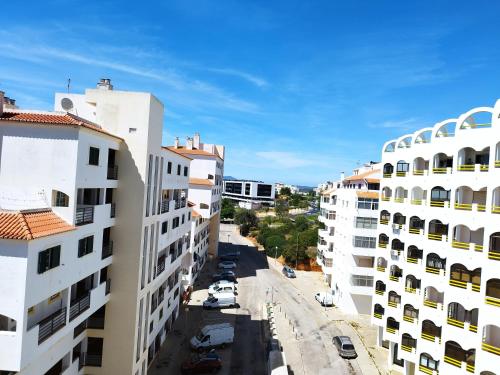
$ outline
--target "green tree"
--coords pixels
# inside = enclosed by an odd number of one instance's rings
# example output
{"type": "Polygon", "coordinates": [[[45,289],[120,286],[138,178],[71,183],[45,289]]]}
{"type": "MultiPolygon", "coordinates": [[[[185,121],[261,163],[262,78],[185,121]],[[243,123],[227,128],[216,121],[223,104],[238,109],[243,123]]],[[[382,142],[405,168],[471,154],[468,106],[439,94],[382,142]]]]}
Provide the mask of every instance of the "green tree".
{"type": "Polygon", "coordinates": [[[238,209],[235,213],[234,218],[235,224],[240,225],[247,225],[249,228],[256,227],[258,222],[258,219],[254,211],[246,209],[238,209]]]}
{"type": "Polygon", "coordinates": [[[224,219],[230,219],[234,218],[235,212],[235,206],[229,199],[225,198],[223,200],[222,198],[221,209],[221,218],[224,219]]]}
{"type": "Polygon", "coordinates": [[[280,189],[279,195],[282,196],[290,196],[291,194],[291,189],[288,187],[284,187],[280,189]]]}
{"type": "Polygon", "coordinates": [[[277,257],[281,256],[283,250],[286,244],[286,240],[284,236],[275,234],[277,235],[275,235],[269,236],[265,241],[265,246],[266,252],[269,256],[273,257],[277,257]]]}
{"type": "Polygon", "coordinates": [[[275,211],[276,215],[279,219],[283,219],[287,217],[288,217],[288,213],[289,211],[288,206],[288,202],[282,199],[279,199],[275,201],[275,211]]]}

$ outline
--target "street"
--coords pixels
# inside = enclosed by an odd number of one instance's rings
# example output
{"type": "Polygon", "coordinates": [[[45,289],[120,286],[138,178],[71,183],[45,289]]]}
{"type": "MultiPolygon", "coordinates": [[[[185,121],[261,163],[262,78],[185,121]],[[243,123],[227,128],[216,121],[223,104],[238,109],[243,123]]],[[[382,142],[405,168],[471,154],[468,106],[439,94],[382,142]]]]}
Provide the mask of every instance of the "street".
{"type": "Polygon", "coordinates": [[[187,311],[181,309],[181,313],[154,363],[150,366],[149,375],[180,373],[179,369],[182,361],[192,355],[188,341],[203,325],[224,322],[230,322],[235,328],[234,345],[216,351],[222,356],[223,367],[219,374],[243,375],[266,374],[266,350],[267,324],[262,321],[263,305],[272,299],[276,305],[278,334],[285,353],[290,374],[374,374],[381,373],[380,369],[373,363],[372,354],[368,354],[354,332],[351,336],[359,356],[356,360],[341,359],[332,343],[333,336],[344,334],[339,327],[347,326],[347,329],[352,329],[348,324],[338,319],[334,308],[323,308],[314,298],[314,293],[326,289],[318,280],[319,274],[310,272],[297,272],[297,279],[287,279],[281,273],[281,266],[251,245],[249,240],[239,235],[236,226],[221,224],[219,255],[229,251],[240,250],[240,257],[236,271],[238,279],[238,290],[237,301],[241,307],[237,309],[211,310],[207,311],[200,308],[207,295],[207,289],[211,282],[211,275],[216,272],[217,260],[208,262],[196,283],[187,311]]]}

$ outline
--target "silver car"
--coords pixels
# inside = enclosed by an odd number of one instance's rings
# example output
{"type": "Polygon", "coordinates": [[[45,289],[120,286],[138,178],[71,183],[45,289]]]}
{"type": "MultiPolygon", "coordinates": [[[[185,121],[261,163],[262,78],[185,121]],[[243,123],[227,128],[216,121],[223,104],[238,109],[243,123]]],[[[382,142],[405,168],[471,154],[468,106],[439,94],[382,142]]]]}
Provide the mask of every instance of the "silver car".
{"type": "Polygon", "coordinates": [[[340,356],[343,358],[348,358],[352,359],[357,357],[357,353],[356,352],[353,344],[351,340],[348,336],[335,336],[333,339],[333,344],[336,346],[340,356]]]}

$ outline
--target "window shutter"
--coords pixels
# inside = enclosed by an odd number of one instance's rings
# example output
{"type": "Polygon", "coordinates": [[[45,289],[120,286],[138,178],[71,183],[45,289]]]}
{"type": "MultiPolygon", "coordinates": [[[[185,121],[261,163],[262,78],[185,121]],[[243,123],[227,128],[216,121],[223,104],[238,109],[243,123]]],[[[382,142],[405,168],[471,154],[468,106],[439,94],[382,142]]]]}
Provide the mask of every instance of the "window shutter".
{"type": "Polygon", "coordinates": [[[38,258],[38,274],[43,274],[41,273],[45,272],[45,268],[44,264],[45,254],[47,252],[43,251],[39,253],[38,258]]]}
{"type": "Polygon", "coordinates": [[[61,247],[59,246],[52,248],[50,259],[51,260],[50,264],[50,268],[52,268],[57,267],[60,263],[60,251],[61,247]]]}

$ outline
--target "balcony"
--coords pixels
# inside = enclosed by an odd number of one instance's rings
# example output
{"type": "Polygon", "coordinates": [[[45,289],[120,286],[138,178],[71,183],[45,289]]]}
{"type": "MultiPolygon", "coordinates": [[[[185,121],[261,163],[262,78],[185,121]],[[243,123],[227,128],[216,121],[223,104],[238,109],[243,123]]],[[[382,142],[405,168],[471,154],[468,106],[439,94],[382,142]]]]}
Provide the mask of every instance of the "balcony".
{"type": "Polygon", "coordinates": [[[444,241],[444,242],[448,241],[448,237],[447,234],[439,233],[428,233],[428,238],[429,240],[440,241],[444,241]]]}
{"type": "MultiPolygon", "coordinates": [[[[481,346],[482,350],[497,356],[500,356],[500,327],[493,325],[486,325],[484,328],[484,335],[481,346]]],[[[495,360],[499,360],[496,357],[495,360]]]]}
{"type": "Polygon", "coordinates": [[[464,242],[453,240],[452,243],[452,247],[454,248],[466,250],[473,250],[478,252],[482,252],[483,250],[483,245],[481,244],[477,244],[469,242],[464,242]]]}
{"type": "Polygon", "coordinates": [[[116,214],[116,203],[111,203],[110,206],[110,218],[115,218],[116,214]]]}
{"type": "Polygon", "coordinates": [[[79,206],[81,207],[77,207],[76,211],[75,220],[75,225],[78,226],[89,224],[94,222],[94,206],[79,206]]]}
{"type": "Polygon", "coordinates": [[[96,367],[101,367],[102,365],[102,354],[81,353],[79,358],[80,364],[80,369],[85,366],[96,367]]]}
{"type": "Polygon", "coordinates": [[[113,241],[110,240],[110,241],[102,246],[102,255],[101,259],[105,259],[109,257],[113,254],[113,241]]]}
{"type": "Polygon", "coordinates": [[[157,276],[161,274],[165,269],[165,261],[166,257],[164,256],[158,260],[158,263],[156,269],[156,274],[157,276]]]}
{"type": "Polygon", "coordinates": [[[67,309],[64,307],[42,320],[38,324],[39,328],[38,339],[38,343],[39,345],[54,334],[56,332],[66,325],[66,313],[67,309]]]}
{"type": "Polygon", "coordinates": [[[161,211],[162,215],[164,213],[170,212],[169,211],[170,200],[166,199],[163,199],[161,203],[161,211]]]}
{"type": "Polygon", "coordinates": [[[116,165],[112,166],[108,166],[107,171],[107,179],[110,180],[117,180],[118,178],[118,166],[116,165]]]}
{"type": "Polygon", "coordinates": [[[90,292],[89,292],[84,295],[71,302],[70,304],[69,321],[71,321],[85,311],[90,308],[90,292]]]}

